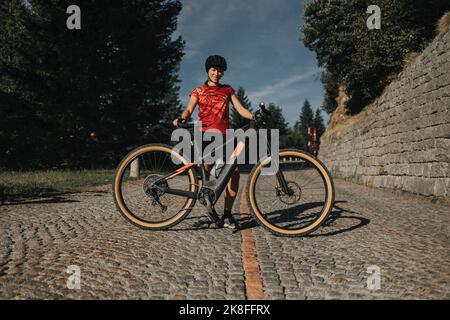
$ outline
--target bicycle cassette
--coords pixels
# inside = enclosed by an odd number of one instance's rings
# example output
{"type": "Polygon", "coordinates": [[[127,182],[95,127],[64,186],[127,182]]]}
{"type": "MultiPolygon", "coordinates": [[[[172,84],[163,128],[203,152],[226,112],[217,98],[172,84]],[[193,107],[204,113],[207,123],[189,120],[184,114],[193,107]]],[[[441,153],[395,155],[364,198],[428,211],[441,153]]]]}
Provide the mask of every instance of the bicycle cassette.
{"type": "Polygon", "coordinates": [[[152,198],[158,197],[158,198],[164,194],[164,190],[168,188],[168,184],[167,182],[162,175],[154,174],[152,174],[148,176],[144,179],[143,186],[144,193],[148,196],[152,198]]]}

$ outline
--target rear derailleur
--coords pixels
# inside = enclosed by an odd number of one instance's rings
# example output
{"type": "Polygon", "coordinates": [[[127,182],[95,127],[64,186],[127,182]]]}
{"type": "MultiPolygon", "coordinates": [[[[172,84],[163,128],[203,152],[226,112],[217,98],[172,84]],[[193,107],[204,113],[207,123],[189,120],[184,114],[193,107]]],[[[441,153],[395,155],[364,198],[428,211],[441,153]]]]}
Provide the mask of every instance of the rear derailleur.
{"type": "Polygon", "coordinates": [[[152,201],[152,206],[158,205],[160,209],[163,213],[167,211],[167,206],[161,203],[160,197],[165,194],[164,190],[168,189],[168,185],[166,181],[163,176],[154,174],[146,177],[143,184],[143,188],[144,192],[152,201]]]}

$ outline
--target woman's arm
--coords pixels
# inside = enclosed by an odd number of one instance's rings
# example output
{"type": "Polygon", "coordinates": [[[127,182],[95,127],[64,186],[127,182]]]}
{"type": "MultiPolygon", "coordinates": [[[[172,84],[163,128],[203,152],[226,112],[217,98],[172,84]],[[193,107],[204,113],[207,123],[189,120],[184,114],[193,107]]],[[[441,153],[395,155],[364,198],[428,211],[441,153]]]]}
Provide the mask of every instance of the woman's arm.
{"type": "Polygon", "coordinates": [[[247,109],[243,106],[235,94],[234,93],[231,97],[231,101],[233,105],[236,110],[240,115],[241,116],[246,119],[251,120],[254,118],[253,114],[247,109]]]}
{"type": "MultiPolygon", "coordinates": [[[[185,109],[182,114],[181,118],[184,119],[184,122],[188,121],[190,118],[197,104],[198,100],[195,96],[191,96],[185,109]]],[[[173,125],[176,127],[178,127],[178,119],[176,119],[173,121],[173,125]]]]}

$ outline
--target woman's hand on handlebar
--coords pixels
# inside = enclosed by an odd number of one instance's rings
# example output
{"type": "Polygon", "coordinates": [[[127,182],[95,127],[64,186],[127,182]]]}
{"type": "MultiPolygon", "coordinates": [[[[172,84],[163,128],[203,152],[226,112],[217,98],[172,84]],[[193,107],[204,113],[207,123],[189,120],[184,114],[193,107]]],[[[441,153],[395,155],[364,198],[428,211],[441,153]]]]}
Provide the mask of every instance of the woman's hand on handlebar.
{"type": "Polygon", "coordinates": [[[185,123],[185,120],[181,118],[178,118],[174,120],[173,121],[172,123],[174,127],[178,128],[180,123],[185,123]]]}
{"type": "Polygon", "coordinates": [[[189,122],[186,119],[182,118],[176,118],[171,124],[177,128],[189,129],[190,130],[195,128],[196,127],[202,127],[206,126],[201,123],[189,122]]]}

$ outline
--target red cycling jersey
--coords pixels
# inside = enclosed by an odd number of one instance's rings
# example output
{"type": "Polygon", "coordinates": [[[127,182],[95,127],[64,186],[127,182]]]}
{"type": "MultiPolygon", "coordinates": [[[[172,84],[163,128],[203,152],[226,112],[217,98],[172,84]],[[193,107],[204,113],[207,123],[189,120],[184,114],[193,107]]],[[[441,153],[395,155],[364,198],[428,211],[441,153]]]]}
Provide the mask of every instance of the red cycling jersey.
{"type": "Polygon", "coordinates": [[[189,95],[197,98],[199,107],[199,116],[201,123],[205,126],[200,129],[203,131],[214,129],[219,131],[223,134],[226,134],[226,130],[229,126],[229,102],[232,96],[235,92],[231,86],[227,85],[209,86],[205,84],[194,89],[189,95]]]}

